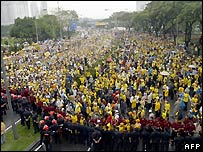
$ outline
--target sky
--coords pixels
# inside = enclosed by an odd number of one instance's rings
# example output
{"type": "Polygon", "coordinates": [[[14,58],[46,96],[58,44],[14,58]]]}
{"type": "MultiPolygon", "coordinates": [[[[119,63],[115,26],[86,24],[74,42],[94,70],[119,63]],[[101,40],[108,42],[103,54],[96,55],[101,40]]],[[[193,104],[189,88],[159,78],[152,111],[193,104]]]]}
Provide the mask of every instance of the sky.
{"type": "MultiPolygon", "coordinates": [[[[136,1],[59,1],[59,7],[65,10],[75,10],[79,16],[79,17],[84,18],[86,17],[96,19],[102,19],[107,18],[114,12],[122,11],[126,11],[131,12],[136,11],[136,1]]],[[[47,1],[48,6],[48,10],[49,12],[54,9],[52,8],[57,8],[58,6],[58,1],[47,1]]]]}

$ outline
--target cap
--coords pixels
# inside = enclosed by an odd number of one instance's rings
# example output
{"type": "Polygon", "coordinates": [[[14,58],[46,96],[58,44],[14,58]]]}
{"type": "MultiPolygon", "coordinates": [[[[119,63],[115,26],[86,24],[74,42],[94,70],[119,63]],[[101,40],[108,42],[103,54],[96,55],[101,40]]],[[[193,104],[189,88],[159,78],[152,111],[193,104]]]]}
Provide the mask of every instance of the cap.
{"type": "Polygon", "coordinates": [[[41,125],[45,124],[44,120],[41,120],[40,123],[41,125]]]}
{"type": "Polygon", "coordinates": [[[53,119],[52,122],[52,124],[57,124],[57,120],[53,119]]]}
{"type": "Polygon", "coordinates": [[[43,128],[43,130],[48,130],[49,128],[46,124],[43,128]]]}
{"type": "Polygon", "coordinates": [[[45,120],[49,120],[49,116],[45,116],[45,120]]]}

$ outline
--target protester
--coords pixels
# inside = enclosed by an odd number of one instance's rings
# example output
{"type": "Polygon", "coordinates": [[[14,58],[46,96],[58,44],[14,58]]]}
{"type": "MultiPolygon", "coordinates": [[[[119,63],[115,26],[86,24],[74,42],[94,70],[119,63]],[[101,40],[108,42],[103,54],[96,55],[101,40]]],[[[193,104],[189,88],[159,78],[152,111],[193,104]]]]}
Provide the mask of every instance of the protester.
{"type": "MultiPolygon", "coordinates": [[[[145,34],[137,34],[124,32],[120,34],[121,46],[116,45],[109,43],[114,41],[114,32],[106,30],[103,34],[92,31],[87,39],[83,39],[80,45],[72,45],[68,46],[68,50],[61,51],[60,44],[51,49],[49,44],[43,43],[42,47],[48,48],[34,52],[22,51],[17,54],[12,55],[13,60],[6,60],[6,66],[12,65],[10,69],[6,69],[9,74],[9,84],[14,92],[18,90],[20,95],[18,110],[21,117],[26,119],[21,119],[21,125],[25,122],[29,129],[29,123],[27,115],[31,116],[31,114],[27,114],[23,117],[25,109],[30,109],[33,113],[37,112],[44,122],[40,122],[41,144],[44,130],[43,129],[44,125],[48,125],[50,133],[49,137],[53,136],[56,143],[60,142],[63,135],[67,138],[69,142],[77,143],[81,143],[82,139],[86,140],[88,148],[93,141],[94,149],[101,150],[105,148],[121,151],[124,150],[136,150],[140,140],[137,136],[142,135],[143,144],[142,149],[151,150],[168,150],[169,137],[178,145],[180,132],[179,128],[185,127],[189,130],[196,130],[201,133],[199,125],[195,127],[189,123],[194,123],[201,119],[202,115],[201,106],[201,92],[202,84],[200,83],[202,75],[201,64],[203,59],[194,57],[188,58],[183,48],[175,46],[168,41],[145,34]],[[132,40],[129,46],[124,46],[126,36],[132,40]],[[183,124],[177,123],[178,120],[187,121],[183,124]],[[92,133],[95,126],[100,126],[94,133],[92,133]],[[185,118],[185,111],[189,113],[189,118],[185,118]],[[172,129],[172,135],[168,135],[168,129],[172,129]],[[27,57],[32,64],[25,61],[27,57]],[[111,147],[110,139],[114,142],[111,147]],[[107,60],[102,57],[107,55],[107,60]],[[165,145],[159,147],[157,144],[165,145]],[[106,138],[108,134],[111,138],[106,138]],[[129,149],[125,149],[127,144],[129,149]],[[53,111],[52,115],[49,111],[53,111]]],[[[2,82],[1,88],[1,92],[5,94],[5,87],[2,82]]],[[[58,42],[49,42],[52,44],[58,44],[58,42]]],[[[47,139],[46,145],[50,144],[47,139]]]]}
{"type": "Polygon", "coordinates": [[[5,132],[6,126],[4,122],[3,121],[2,119],[1,122],[1,144],[4,144],[6,141],[5,132]]]}

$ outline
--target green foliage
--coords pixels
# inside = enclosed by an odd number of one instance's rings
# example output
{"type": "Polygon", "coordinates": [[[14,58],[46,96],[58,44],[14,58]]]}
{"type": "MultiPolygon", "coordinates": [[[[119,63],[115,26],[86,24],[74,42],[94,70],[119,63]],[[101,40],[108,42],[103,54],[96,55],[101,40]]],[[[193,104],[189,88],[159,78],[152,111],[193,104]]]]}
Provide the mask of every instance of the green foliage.
{"type": "Polygon", "coordinates": [[[39,35],[39,40],[51,39],[55,39],[59,37],[60,26],[56,16],[54,15],[46,15],[42,17],[38,19],[37,18],[36,24],[39,35]]]}
{"type": "Polygon", "coordinates": [[[27,17],[22,18],[24,19],[17,18],[15,21],[15,23],[10,32],[11,37],[21,38],[25,38],[26,41],[30,41],[28,40],[33,39],[36,37],[35,27],[34,23],[35,19],[33,18],[27,17]]]}
{"type": "Polygon", "coordinates": [[[12,29],[13,25],[13,24],[9,25],[2,25],[1,28],[1,37],[9,37],[10,35],[10,30],[12,29]]]}
{"type": "Polygon", "coordinates": [[[35,134],[34,133],[33,127],[31,124],[31,128],[29,131],[26,127],[19,124],[15,127],[17,127],[17,131],[18,135],[19,138],[16,140],[14,140],[12,129],[9,130],[6,134],[6,143],[2,145],[1,146],[1,151],[25,151],[28,146],[30,145],[39,138],[39,133],[35,134]]]}

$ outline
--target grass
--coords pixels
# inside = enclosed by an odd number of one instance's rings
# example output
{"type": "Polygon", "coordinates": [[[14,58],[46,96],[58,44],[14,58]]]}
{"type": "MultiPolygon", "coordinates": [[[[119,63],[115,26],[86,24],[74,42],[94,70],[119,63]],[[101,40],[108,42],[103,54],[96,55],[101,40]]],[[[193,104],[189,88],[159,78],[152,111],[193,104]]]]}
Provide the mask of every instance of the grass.
{"type": "Polygon", "coordinates": [[[6,144],[5,142],[2,146],[1,144],[1,151],[25,151],[28,146],[30,145],[40,137],[39,133],[34,134],[34,130],[31,122],[31,126],[29,131],[26,126],[22,126],[21,124],[17,124],[16,126],[18,135],[18,139],[16,140],[14,140],[14,138],[12,128],[10,129],[9,130],[6,134],[6,144]]]}

